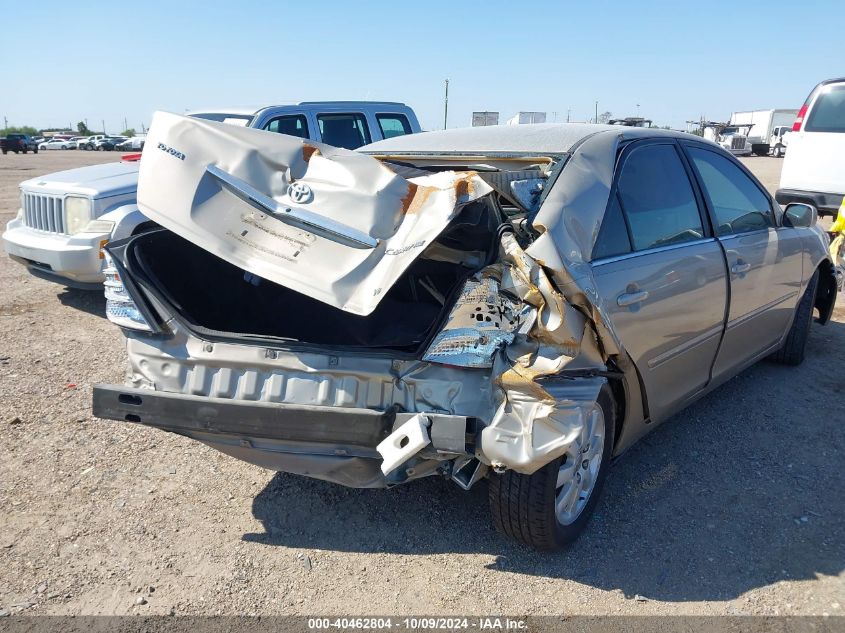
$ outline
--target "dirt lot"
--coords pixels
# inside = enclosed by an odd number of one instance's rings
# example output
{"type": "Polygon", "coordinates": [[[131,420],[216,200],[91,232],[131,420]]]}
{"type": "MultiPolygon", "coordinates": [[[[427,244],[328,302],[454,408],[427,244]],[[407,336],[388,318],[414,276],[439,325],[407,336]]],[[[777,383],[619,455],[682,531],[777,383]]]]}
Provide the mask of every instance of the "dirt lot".
{"type": "MultiPolygon", "coordinates": [[[[761,362],[681,414],[638,444],[614,466],[595,517],[584,536],[566,552],[543,556],[500,538],[490,526],[484,484],[466,494],[447,482],[431,479],[389,491],[353,490],[248,466],[187,439],[134,426],[94,419],[90,414],[92,384],[122,381],[124,356],[121,332],[104,319],[102,295],[71,290],[34,278],[4,256],[0,258],[0,580],[0,610],[38,614],[422,614],[842,614],[845,610],[845,531],[842,370],[845,353],[845,312],[841,299],[834,323],[813,329],[807,361],[797,370],[761,362]]],[[[68,167],[116,159],[112,154],[55,151],[36,155],[0,156],[0,220],[5,225],[17,209],[17,182],[68,167]]],[[[772,190],[777,184],[781,160],[757,157],[746,161],[772,190]]]]}

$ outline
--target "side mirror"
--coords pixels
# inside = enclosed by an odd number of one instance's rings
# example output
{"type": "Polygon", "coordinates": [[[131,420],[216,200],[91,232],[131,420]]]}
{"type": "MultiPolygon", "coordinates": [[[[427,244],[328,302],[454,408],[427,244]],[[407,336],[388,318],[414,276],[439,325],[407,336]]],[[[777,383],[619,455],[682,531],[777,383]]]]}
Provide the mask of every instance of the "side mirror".
{"type": "Polygon", "coordinates": [[[816,225],[818,214],[817,209],[812,205],[804,203],[790,203],[785,207],[783,225],[795,228],[808,228],[816,225]]]}

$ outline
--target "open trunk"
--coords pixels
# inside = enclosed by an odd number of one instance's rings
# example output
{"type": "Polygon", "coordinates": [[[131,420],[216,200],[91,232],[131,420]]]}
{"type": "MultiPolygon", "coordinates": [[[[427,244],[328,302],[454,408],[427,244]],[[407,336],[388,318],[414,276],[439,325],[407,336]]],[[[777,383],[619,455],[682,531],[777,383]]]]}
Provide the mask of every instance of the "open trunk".
{"type": "Polygon", "coordinates": [[[133,239],[127,253],[132,272],[169,305],[180,318],[200,333],[228,337],[246,336],[344,348],[374,348],[416,354],[442,323],[467,278],[494,258],[497,251],[496,231],[503,218],[493,199],[489,196],[466,205],[434,242],[409,266],[369,315],[363,316],[350,313],[245,271],[168,230],[154,230],[133,239]]]}

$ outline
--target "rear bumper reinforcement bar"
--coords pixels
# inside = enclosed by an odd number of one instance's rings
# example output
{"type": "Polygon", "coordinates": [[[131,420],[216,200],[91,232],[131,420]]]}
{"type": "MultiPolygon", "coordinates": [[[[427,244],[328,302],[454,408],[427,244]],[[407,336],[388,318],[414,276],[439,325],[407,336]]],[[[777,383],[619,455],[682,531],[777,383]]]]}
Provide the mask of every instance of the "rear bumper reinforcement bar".
{"type": "MultiPolygon", "coordinates": [[[[245,401],[161,392],[118,385],[94,385],[93,396],[93,414],[100,418],[136,423],[180,434],[190,435],[197,432],[248,438],[263,438],[287,442],[329,443],[373,448],[392,432],[396,424],[412,417],[414,413],[398,413],[394,410],[380,411],[366,409],[245,401]]],[[[459,441],[452,440],[452,444],[463,443],[463,434],[467,426],[467,417],[438,414],[425,414],[433,419],[434,425],[445,430],[452,427],[460,430],[459,441]]]]}

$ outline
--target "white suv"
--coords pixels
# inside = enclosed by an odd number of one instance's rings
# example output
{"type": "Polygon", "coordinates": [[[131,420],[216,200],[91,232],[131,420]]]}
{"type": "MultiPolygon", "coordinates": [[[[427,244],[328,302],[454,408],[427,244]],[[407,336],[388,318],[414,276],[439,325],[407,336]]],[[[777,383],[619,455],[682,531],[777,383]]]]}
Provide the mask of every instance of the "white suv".
{"type": "Polygon", "coordinates": [[[776,194],[777,201],[782,205],[794,202],[810,203],[816,207],[820,214],[836,215],[845,195],[845,77],[821,82],[811,93],[800,110],[789,139],[789,151],[784,161],[779,189],[776,194]]]}

